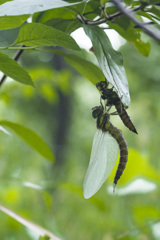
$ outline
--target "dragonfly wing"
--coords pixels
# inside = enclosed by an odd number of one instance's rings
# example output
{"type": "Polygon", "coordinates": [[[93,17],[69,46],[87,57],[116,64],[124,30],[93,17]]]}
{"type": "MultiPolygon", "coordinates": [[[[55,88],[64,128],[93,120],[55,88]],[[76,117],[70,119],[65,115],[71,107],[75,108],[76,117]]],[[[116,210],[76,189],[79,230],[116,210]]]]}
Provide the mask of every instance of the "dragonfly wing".
{"type": "Polygon", "coordinates": [[[99,189],[105,181],[110,174],[115,164],[118,154],[119,147],[118,144],[114,138],[107,132],[102,132],[102,130],[98,129],[94,137],[92,147],[90,160],[83,186],[83,193],[85,198],[87,199],[94,195],[99,189]]]}

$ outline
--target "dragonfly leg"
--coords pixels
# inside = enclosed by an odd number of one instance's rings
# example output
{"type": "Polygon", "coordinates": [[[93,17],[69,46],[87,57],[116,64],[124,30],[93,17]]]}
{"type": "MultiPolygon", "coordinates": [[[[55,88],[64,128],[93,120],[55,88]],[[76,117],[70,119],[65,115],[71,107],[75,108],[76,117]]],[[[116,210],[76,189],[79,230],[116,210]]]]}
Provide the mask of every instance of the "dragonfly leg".
{"type": "Polygon", "coordinates": [[[100,103],[102,106],[102,99],[100,94],[100,103]]]}
{"type": "MultiPolygon", "coordinates": [[[[109,111],[113,105],[110,105],[108,109],[107,110],[108,113],[109,111]]],[[[106,105],[107,107],[107,102],[106,105]]]]}
{"type": "Polygon", "coordinates": [[[116,111],[112,113],[109,114],[112,115],[118,115],[118,112],[116,111]]]}

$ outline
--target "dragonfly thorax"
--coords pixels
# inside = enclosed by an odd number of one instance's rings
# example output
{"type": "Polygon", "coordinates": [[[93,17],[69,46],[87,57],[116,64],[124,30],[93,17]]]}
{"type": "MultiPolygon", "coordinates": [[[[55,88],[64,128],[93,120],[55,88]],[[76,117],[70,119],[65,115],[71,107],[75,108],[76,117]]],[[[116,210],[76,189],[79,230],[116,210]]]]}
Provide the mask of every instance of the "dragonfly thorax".
{"type": "Polygon", "coordinates": [[[106,112],[103,112],[103,114],[98,116],[97,119],[97,127],[98,129],[102,129],[102,131],[107,131],[106,127],[106,123],[108,128],[110,124],[109,118],[110,120],[110,114],[106,112]]]}

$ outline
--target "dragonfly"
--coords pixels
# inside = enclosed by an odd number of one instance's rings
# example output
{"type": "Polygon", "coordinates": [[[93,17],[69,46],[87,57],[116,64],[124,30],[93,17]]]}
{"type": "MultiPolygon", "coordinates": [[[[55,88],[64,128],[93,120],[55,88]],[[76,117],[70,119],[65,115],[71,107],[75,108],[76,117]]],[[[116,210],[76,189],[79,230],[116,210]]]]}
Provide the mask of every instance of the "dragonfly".
{"type": "Polygon", "coordinates": [[[101,97],[103,100],[107,99],[107,101],[106,106],[110,106],[110,108],[114,105],[117,111],[115,114],[118,114],[126,127],[130,129],[133,132],[137,134],[138,134],[136,129],[129,116],[121,100],[117,94],[113,89],[114,88],[109,89],[108,87],[109,83],[106,81],[101,81],[96,84],[97,89],[102,93],[101,97]]]}
{"type": "Polygon", "coordinates": [[[126,166],[128,159],[128,149],[127,144],[120,130],[115,127],[110,121],[110,116],[109,112],[104,109],[103,105],[92,108],[92,115],[96,120],[97,130],[94,137],[92,147],[89,165],[87,171],[84,181],[83,188],[83,196],[87,199],[94,195],[100,188],[112,171],[117,159],[119,150],[120,148],[120,158],[119,163],[114,179],[113,186],[113,190],[115,190],[116,185],[122,174],[126,166]]]}

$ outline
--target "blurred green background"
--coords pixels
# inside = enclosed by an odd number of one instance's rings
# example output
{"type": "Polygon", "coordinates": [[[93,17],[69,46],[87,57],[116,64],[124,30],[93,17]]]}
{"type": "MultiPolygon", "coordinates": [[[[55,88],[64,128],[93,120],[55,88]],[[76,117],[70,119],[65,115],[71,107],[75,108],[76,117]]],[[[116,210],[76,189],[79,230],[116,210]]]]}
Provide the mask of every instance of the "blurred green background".
{"type": "MultiPolygon", "coordinates": [[[[96,195],[85,201],[82,192],[82,185],[89,161],[92,142],[96,129],[95,121],[91,115],[91,108],[99,104],[100,96],[95,86],[80,75],[60,57],[51,53],[33,52],[28,51],[23,54],[20,61],[23,66],[27,68],[35,84],[36,89],[8,80],[1,89],[0,110],[0,118],[21,124],[32,129],[46,141],[53,150],[55,157],[54,165],[46,160],[28,146],[12,132],[8,135],[0,130],[0,203],[25,218],[49,230],[62,239],[71,240],[95,240],[132,239],[143,240],[160,239],[160,204],[159,200],[160,192],[159,188],[160,180],[160,143],[159,139],[160,133],[160,84],[159,80],[160,72],[159,64],[160,60],[158,44],[151,42],[151,51],[148,58],[141,56],[133,46],[126,44],[119,50],[122,52],[130,89],[131,104],[128,110],[132,120],[136,127],[138,135],[134,134],[124,127],[118,116],[113,116],[111,120],[117,128],[121,129],[129,147],[129,160],[125,171],[118,183],[116,193],[112,194],[112,185],[117,165],[108,179],[96,195]]],[[[7,240],[19,240],[38,239],[38,237],[22,225],[4,213],[0,211],[0,239],[7,240]]],[[[1,31],[0,42],[5,45],[5,41],[9,41],[11,34],[12,39],[17,30],[1,31]]],[[[13,52],[9,53],[13,57],[13,52]]]]}

